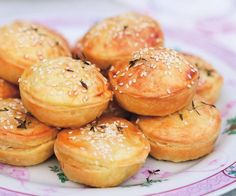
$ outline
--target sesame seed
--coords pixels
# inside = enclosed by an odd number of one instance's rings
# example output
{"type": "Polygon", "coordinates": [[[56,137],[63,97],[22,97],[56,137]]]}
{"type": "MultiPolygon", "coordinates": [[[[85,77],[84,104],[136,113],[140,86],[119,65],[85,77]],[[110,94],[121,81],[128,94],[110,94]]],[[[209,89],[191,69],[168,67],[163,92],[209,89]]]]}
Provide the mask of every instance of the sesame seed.
{"type": "Polygon", "coordinates": [[[192,79],[192,76],[189,74],[187,74],[187,77],[190,79],[192,79]]]}

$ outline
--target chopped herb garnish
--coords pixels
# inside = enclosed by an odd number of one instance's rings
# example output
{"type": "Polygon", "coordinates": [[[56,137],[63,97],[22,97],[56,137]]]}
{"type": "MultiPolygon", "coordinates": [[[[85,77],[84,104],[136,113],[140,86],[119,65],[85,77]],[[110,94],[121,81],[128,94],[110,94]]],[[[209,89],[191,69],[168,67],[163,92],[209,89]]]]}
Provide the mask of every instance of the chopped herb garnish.
{"type": "Polygon", "coordinates": [[[65,175],[63,171],[62,172],[61,168],[55,165],[53,166],[49,166],[50,170],[57,174],[58,177],[61,182],[64,183],[67,181],[68,181],[68,179],[65,175]]]}
{"type": "Polygon", "coordinates": [[[97,119],[91,123],[90,131],[94,131],[93,132],[97,131],[97,127],[96,129],[97,125],[97,123],[98,123],[97,119]]]}
{"type": "Polygon", "coordinates": [[[210,106],[216,108],[216,106],[212,104],[209,104],[205,102],[201,101],[202,104],[210,106]]]}
{"type": "Polygon", "coordinates": [[[148,172],[150,175],[154,175],[159,174],[157,173],[161,170],[158,169],[156,170],[148,170],[148,172]]]}
{"type": "Polygon", "coordinates": [[[18,118],[14,118],[18,123],[18,124],[17,128],[26,129],[27,129],[27,125],[28,125],[32,122],[28,121],[28,123],[26,119],[23,120],[18,118]]]}
{"type": "Polygon", "coordinates": [[[128,27],[128,25],[124,25],[123,27],[123,31],[125,31],[128,27]]]}
{"type": "Polygon", "coordinates": [[[100,125],[98,126],[102,129],[105,129],[106,127],[106,125],[100,125]]]}
{"type": "Polygon", "coordinates": [[[157,182],[162,182],[162,180],[160,179],[156,179],[158,180],[151,179],[152,176],[158,174],[158,172],[161,170],[157,169],[159,170],[148,170],[149,175],[148,176],[146,179],[146,181],[141,185],[144,186],[149,186],[154,183],[157,182]]]}
{"type": "Polygon", "coordinates": [[[123,127],[118,125],[116,125],[117,129],[119,132],[122,131],[123,127]]]}
{"type": "Polygon", "coordinates": [[[195,112],[199,115],[200,115],[200,114],[197,109],[195,105],[194,101],[192,101],[192,107],[195,112]]]}
{"type": "Polygon", "coordinates": [[[64,69],[68,72],[75,72],[71,69],[64,69]]]}
{"type": "Polygon", "coordinates": [[[54,172],[60,172],[60,168],[58,166],[54,165],[55,166],[49,166],[50,170],[54,172]]]}
{"type": "Polygon", "coordinates": [[[90,131],[96,132],[97,131],[96,126],[94,126],[92,125],[90,129],[90,131]]]}
{"type": "Polygon", "coordinates": [[[67,181],[68,181],[68,179],[63,172],[59,172],[61,173],[57,173],[57,175],[61,182],[64,183],[67,181]]]}
{"type": "Polygon", "coordinates": [[[212,76],[212,74],[214,71],[215,70],[206,69],[205,70],[207,74],[207,76],[212,76]]]}
{"type": "Polygon", "coordinates": [[[80,82],[83,88],[86,88],[84,89],[88,90],[88,87],[86,83],[81,79],[80,82]]]}
{"type": "Polygon", "coordinates": [[[33,116],[28,110],[26,113],[26,115],[33,116]]]}
{"type": "Polygon", "coordinates": [[[228,125],[232,125],[236,124],[236,117],[233,118],[229,119],[228,118],[227,123],[228,125]]]}
{"type": "Polygon", "coordinates": [[[6,111],[10,111],[5,107],[2,109],[0,109],[0,112],[6,111]]]}
{"type": "Polygon", "coordinates": [[[183,120],[183,114],[181,113],[179,113],[179,117],[181,120],[182,122],[183,120]]]}
{"type": "Polygon", "coordinates": [[[57,41],[55,41],[55,45],[58,46],[61,44],[57,41]]]}
{"type": "Polygon", "coordinates": [[[146,61],[146,59],[142,58],[138,58],[140,59],[137,59],[129,61],[129,68],[134,67],[132,66],[136,66],[134,65],[139,61],[143,60],[146,61]]]}
{"type": "Polygon", "coordinates": [[[90,65],[90,62],[86,61],[83,61],[84,64],[89,65],[90,65]]]}
{"type": "Polygon", "coordinates": [[[31,27],[31,30],[37,32],[38,32],[38,28],[34,27],[31,27]]]}
{"type": "Polygon", "coordinates": [[[226,133],[229,135],[233,135],[236,134],[236,117],[229,119],[227,121],[228,128],[223,132],[226,133]]]}

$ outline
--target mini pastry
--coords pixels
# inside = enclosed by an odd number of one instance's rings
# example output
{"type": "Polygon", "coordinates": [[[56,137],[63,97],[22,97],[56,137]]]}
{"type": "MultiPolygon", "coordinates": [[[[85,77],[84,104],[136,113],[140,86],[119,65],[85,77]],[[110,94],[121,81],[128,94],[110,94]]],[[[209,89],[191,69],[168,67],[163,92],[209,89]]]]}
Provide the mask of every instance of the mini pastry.
{"type": "Polygon", "coordinates": [[[152,47],[163,46],[163,35],[162,31],[158,22],[151,18],[147,16],[136,13],[128,13],[117,16],[108,18],[98,23],[94,26],[87,32],[83,38],[78,41],[73,51],[74,57],[86,59],[94,63],[102,69],[106,69],[111,65],[118,60],[122,59],[127,56],[129,56],[135,51],[141,48],[148,47],[152,47]]]}
{"type": "Polygon", "coordinates": [[[29,66],[46,58],[52,58],[62,56],[71,56],[70,50],[67,43],[62,36],[52,30],[41,25],[28,22],[17,21],[7,25],[0,28],[0,77],[14,84],[18,84],[18,80],[25,68],[29,67],[29,66]]]}
{"type": "Polygon", "coordinates": [[[41,62],[32,66],[25,71],[20,80],[20,91],[22,100],[25,107],[29,111],[37,118],[41,121],[49,125],[61,127],[79,127],[93,120],[97,117],[101,115],[103,111],[107,108],[108,104],[112,97],[112,92],[108,89],[108,85],[106,80],[94,65],[93,65],[88,62],[84,62],[80,60],[75,60],[69,57],[61,57],[54,59],[41,61],[41,62]]]}
{"type": "Polygon", "coordinates": [[[196,93],[204,99],[205,99],[205,101],[212,104],[216,102],[220,94],[223,83],[223,78],[218,71],[213,68],[213,66],[201,58],[194,55],[189,54],[185,53],[182,53],[187,61],[194,65],[198,68],[200,75],[200,77],[196,93]]]}
{"type": "Polygon", "coordinates": [[[19,96],[19,92],[18,87],[0,78],[0,98],[18,98],[19,96]]]}
{"type": "Polygon", "coordinates": [[[57,134],[57,130],[53,128],[47,126],[40,122],[27,112],[19,99],[1,99],[0,102],[0,162],[18,166],[29,166],[41,163],[50,157],[53,153],[53,148],[55,139],[57,134]]]}
{"type": "Polygon", "coordinates": [[[95,187],[112,187],[120,184],[137,172],[144,163],[150,150],[150,146],[147,140],[141,131],[140,131],[132,124],[128,121],[121,118],[113,117],[106,117],[78,129],[68,130],[64,130],[60,132],[54,146],[55,154],[60,163],[62,169],[67,177],[72,181],[95,187]]]}
{"type": "Polygon", "coordinates": [[[220,130],[221,120],[219,111],[214,106],[198,99],[194,99],[189,106],[180,111],[165,117],[141,117],[136,121],[139,128],[141,129],[148,139],[151,145],[151,150],[150,154],[155,158],[160,160],[164,160],[176,162],[186,161],[196,159],[208,154],[213,151],[214,144],[219,134],[220,130]]]}
{"type": "Polygon", "coordinates": [[[175,112],[181,109],[190,103],[194,95],[198,81],[198,72],[196,67],[187,62],[182,56],[173,50],[159,47],[161,48],[144,48],[134,53],[130,59],[126,59],[118,62],[110,69],[109,78],[117,100],[120,105],[125,109],[131,112],[142,115],[159,116],[164,116],[175,112]]]}

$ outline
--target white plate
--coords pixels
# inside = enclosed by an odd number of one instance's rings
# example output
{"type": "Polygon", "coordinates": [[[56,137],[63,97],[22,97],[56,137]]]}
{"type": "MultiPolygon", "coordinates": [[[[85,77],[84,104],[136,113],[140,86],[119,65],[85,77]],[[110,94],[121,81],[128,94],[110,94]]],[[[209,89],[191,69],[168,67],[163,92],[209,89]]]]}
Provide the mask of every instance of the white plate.
{"type": "MultiPolygon", "coordinates": [[[[180,50],[191,52],[201,56],[210,62],[223,74],[225,81],[220,99],[217,104],[222,113],[222,133],[219,138],[214,152],[207,156],[198,160],[182,163],[174,163],[159,161],[149,158],[143,168],[133,177],[119,187],[102,189],[90,188],[67,181],[65,181],[65,177],[58,167],[58,162],[53,158],[44,163],[37,166],[25,168],[23,167],[16,167],[0,164],[0,194],[7,194],[19,195],[23,194],[48,195],[88,195],[92,194],[101,195],[126,195],[130,194],[135,195],[147,195],[151,194],[160,195],[201,195],[209,193],[220,194],[228,191],[236,187],[236,130],[233,130],[232,125],[236,123],[236,95],[235,91],[236,79],[236,68],[234,64],[236,61],[236,55],[221,46],[216,44],[210,40],[203,39],[190,31],[182,31],[179,29],[173,29],[169,27],[164,27],[168,46],[180,50]],[[154,171],[158,169],[161,171],[156,174],[151,174],[147,171],[154,171]],[[227,124],[227,120],[235,118],[231,124],[227,124]]],[[[86,23],[74,21],[69,17],[62,22],[55,22],[54,18],[49,18],[41,16],[41,22],[49,24],[59,29],[72,41],[89,26],[86,23]]]]}

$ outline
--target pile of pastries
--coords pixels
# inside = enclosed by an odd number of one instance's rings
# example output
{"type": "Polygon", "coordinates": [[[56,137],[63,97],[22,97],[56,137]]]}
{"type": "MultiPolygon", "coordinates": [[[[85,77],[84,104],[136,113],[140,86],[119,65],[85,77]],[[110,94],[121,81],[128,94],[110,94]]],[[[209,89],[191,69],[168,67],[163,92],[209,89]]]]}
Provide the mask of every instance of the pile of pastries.
{"type": "Polygon", "coordinates": [[[214,144],[219,134],[221,121],[219,112],[214,105],[219,96],[223,81],[222,76],[207,62],[201,58],[184,52],[180,52],[164,47],[164,36],[159,23],[151,17],[136,13],[129,13],[108,18],[96,24],[71,48],[64,37],[48,27],[35,23],[19,21],[0,27],[0,162],[18,166],[29,166],[42,163],[55,153],[65,175],[72,181],[95,187],[107,187],[116,186],[123,182],[133,175],[141,168],[149,154],[156,159],[177,162],[192,160],[202,157],[213,151],[214,144]]]}

